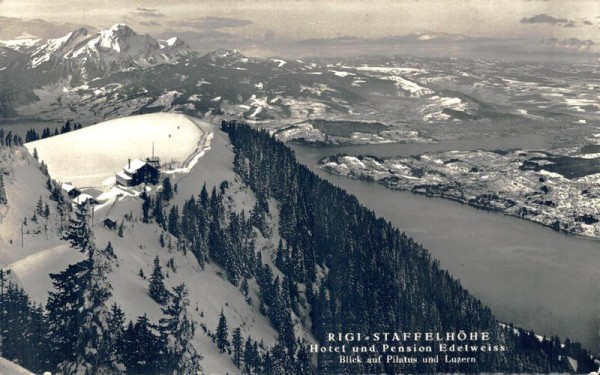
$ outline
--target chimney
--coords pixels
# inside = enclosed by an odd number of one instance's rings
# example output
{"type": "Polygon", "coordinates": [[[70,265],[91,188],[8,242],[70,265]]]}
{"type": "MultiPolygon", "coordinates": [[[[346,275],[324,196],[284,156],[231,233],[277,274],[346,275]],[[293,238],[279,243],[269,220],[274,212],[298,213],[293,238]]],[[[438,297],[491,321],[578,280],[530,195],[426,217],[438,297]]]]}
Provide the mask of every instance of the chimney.
{"type": "Polygon", "coordinates": [[[128,159],[128,169],[131,169],[131,159],[128,159]]]}

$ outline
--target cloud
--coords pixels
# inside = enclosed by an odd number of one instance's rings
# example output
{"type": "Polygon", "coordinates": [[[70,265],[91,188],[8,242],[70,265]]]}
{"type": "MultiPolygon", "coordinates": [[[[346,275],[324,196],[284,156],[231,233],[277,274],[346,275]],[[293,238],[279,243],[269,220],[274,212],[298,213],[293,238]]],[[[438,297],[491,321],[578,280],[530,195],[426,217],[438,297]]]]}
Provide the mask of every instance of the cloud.
{"type": "Polygon", "coordinates": [[[208,16],[210,17],[205,17],[174,22],[170,22],[170,25],[174,27],[197,29],[206,30],[215,30],[225,28],[232,28],[241,27],[253,24],[253,22],[249,20],[245,19],[241,19],[220,17],[216,17],[208,16]]]}
{"type": "Polygon", "coordinates": [[[582,26],[587,25],[593,25],[593,23],[586,19],[576,21],[570,19],[553,17],[544,13],[527,18],[527,17],[521,19],[519,23],[530,24],[545,24],[557,26],[561,26],[567,28],[573,28],[582,26]]]}
{"type": "MultiPolygon", "coordinates": [[[[565,63],[597,61],[599,55],[595,41],[574,38],[563,40],[556,39],[543,41],[533,38],[517,38],[511,39],[489,38],[478,38],[463,36],[459,34],[445,34],[423,33],[381,38],[367,38],[341,37],[328,39],[280,40],[270,45],[268,50],[263,55],[298,58],[311,57],[335,57],[365,55],[398,55],[402,54],[427,57],[446,57],[473,58],[495,60],[510,60],[540,62],[561,62],[565,63]]],[[[243,45],[237,48],[250,55],[243,45]]]]}
{"type": "Polygon", "coordinates": [[[545,14],[540,14],[527,18],[522,18],[519,23],[532,24],[540,23],[543,24],[550,24],[555,25],[568,23],[573,21],[567,19],[561,18],[556,18],[552,16],[545,14]]]}
{"type": "Polygon", "coordinates": [[[157,22],[151,20],[149,21],[143,21],[139,22],[140,25],[150,27],[154,27],[161,26],[161,24],[157,22]]]}
{"type": "Polygon", "coordinates": [[[136,9],[136,12],[134,12],[134,16],[141,17],[152,18],[156,18],[165,17],[165,15],[156,9],[142,8],[141,7],[136,9]]]}
{"type": "Polygon", "coordinates": [[[573,48],[581,50],[588,50],[597,44],[593,41],[588,39],[582,40],[577,38],[573,38],[562,40],[555,38],[549,38],[551,39],[542,40],[542,44],[559,47],[564,47],[573,49],[573,48]]]}
{"type": "Polygon", "coordinates": [[[0,39],[14,39],[26,34],[36,38],[47,39],[61,37],[72,31],[83,27],[91,31],[95,30],[97,28],[83,24],[77,24],[68,22],[60,23],[49,22],[41,19],[23,19],[11,17],[6,17],[0,16],[0,39]]]}

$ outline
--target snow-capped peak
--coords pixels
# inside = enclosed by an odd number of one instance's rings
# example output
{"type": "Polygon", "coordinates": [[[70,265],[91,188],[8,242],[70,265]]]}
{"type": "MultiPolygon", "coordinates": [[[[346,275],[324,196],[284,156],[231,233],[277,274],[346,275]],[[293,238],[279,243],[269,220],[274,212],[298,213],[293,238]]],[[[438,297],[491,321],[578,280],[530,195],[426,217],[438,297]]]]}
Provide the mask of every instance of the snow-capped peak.
{"type": "Polygon", "coordinates": [[[111,71],[135,68],[144,68],[165,63],[169,64],[176,63],[180,58],[194,55],[195,53],[186,43],[175,37],[161,42],[148,35],[142,35],[138,34],[126,24],[118,23],[107,29],[91,34],[85,29],[79,29],[68,34],[63,37],[49,40],[44,44],[38,47],[31,56],[30,68],[36,68],[47,62],[52,62],[51,69],[57,67],[63,62],[67,63],[69,71],[76,69],[77,75],[86,78],[96,75],[103,75],[111,71]]]}
{"type": "Polygon", "coordinates": [[[225,59],[225,58],[236,59],[240,57],[244,57],[237,49],[230,50],[219,48],[211,53],[211,55],[217,57],[225,59]]]}
{"type": "Polygon", "coordinates": [[[4,41],[0,41],[0,45],[20,52],[39,46],[41,42],[41,39],[29,38],[19,38],[17,39],[4,41]]]}
{"type": "Polygon", "coordinates": [[[207,54],[206,56],[211,62],[226,65],[231,65],[237,63],[246,63],[251,60],[245,56],[235,49],[231,50],[223,49],[221,48],[207,54]]]}
{"type": "Polygon", "coordinates": [[[176,44],[181,42],[179,38],[175,37],[173,37],[165,41],[167,45],[172,47],[173,46],[176,44]]]}
{"type": "Polygon", "coordinates": [[[51,60],[57,56],[63,55],[74,48],[80,43],[88,38],[88,30],[84,28],[75,30],[60,38],[50,39],[44,44],[38,47],[32,54],[32,58],[29,65],[33,68],[51,60]]]}
{"type": "Polygon", "coordinates": [[[116,52],[120,52],[122,48],[122,44],[132,37],[138,36],[131,28],[124,24],[120,23],[121,24],[116,24],[107,30],[100,31],[100,36],[96,39],[99,43],[102,48],[111,49],[115,50],[116,52]]]}
{"type": "Polygon", "coordinates": [[[110,28],[108,30],[116,32],[124,31],[125,32],[133,32],[133,31],[127,24],[123,23],[116,23],[110,28]]]}

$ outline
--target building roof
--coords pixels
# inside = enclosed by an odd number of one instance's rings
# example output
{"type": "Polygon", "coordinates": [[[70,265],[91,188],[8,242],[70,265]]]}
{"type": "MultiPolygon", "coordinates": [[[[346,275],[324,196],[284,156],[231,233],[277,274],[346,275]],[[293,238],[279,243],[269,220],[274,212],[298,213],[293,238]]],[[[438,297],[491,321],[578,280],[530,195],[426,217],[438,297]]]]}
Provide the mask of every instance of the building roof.
{"type": "Polygon", "coordinates": [[[121,172],[117,172],[116,176],[119,178],[123,179],[124,180],[128,180],[126,181],[132,180],[132,177],[128,175],[122,171],[121,172]]]}
{"type": "Polygon", "coordinates": [[[130,163],[126,164],[123,168],[126,172],[130,173],[134,173],[146,164],[148,163],[139,159],[132,159],[130,163]]]}
{"type": "Polygon", "coordinates": [[[74,189],[78,190],[77,189],[76,187],[70,184],[64,183],[63,182],[62,187],[61,185],[62,189],[66,191],[67,193],[73,190],[74,189]]]}
{"type": "Polygon", "coordinates": [[[87,202],[88,200],[92,203],[97,202],[91,195],[87,194],[80,194],[79,196],[73,199],[74,202],[78,204],[82,204],[87,202]]]}

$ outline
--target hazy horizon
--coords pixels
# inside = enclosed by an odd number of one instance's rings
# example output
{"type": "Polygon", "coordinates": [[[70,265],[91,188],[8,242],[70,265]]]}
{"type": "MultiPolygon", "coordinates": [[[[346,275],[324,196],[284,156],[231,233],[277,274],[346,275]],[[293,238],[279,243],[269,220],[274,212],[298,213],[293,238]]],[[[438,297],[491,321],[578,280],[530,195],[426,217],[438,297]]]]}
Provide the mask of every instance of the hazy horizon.
{"type": "Polygon", "coordinates": [[[179,36],[198,52],[204,53],[219,48],[236,49],[252,57],[335,57],[408,54],[418,56],[501,59],[534,61],[595,62],[600,55],[600,2],[592,1],[564,2],[549,0],[504,0],[496,2],[469,0],[450,2],[442,0],[406,0],[402,1],[380,0],[361,2],[332,0],[321,2],[309,0],[289,1],[258,1],[247,2],[226,0],[180,1],[161,2],[157,1],[131,2],[108,0],[101,7],[89,0],[74,3],[61,0],[50,3],[39,0],[5,0],[0,2],[0,36],[2,40],[28,37],[45,39],[60,37],[79,27],[95,30],[105,29],[116,23],[127,23],[137,32],[160,38],[179,36]]]}

